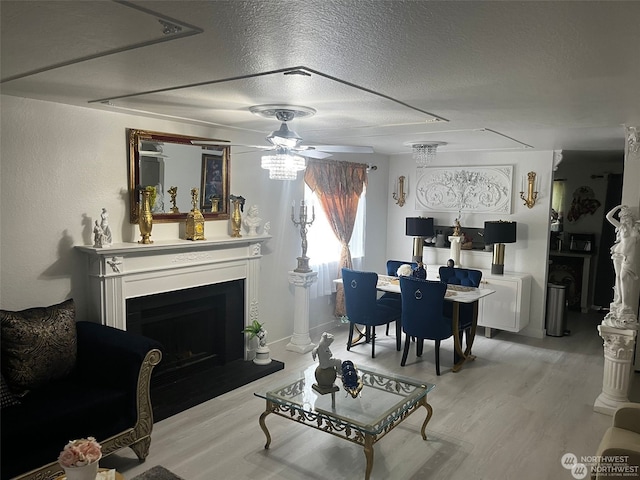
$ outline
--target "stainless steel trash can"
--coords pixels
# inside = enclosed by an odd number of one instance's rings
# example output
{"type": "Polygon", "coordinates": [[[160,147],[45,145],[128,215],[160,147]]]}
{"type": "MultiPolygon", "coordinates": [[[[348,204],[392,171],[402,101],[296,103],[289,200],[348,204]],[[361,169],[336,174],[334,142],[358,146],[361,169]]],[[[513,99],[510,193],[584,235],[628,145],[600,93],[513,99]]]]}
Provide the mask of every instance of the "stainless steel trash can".
{"type": "Polygon", "coordinates": [[[566,298],[566,285],[549,283],[547,293],[546,322],[546,335],[559,337],[570,334],[566,328],[568,304],[566,298]]]}

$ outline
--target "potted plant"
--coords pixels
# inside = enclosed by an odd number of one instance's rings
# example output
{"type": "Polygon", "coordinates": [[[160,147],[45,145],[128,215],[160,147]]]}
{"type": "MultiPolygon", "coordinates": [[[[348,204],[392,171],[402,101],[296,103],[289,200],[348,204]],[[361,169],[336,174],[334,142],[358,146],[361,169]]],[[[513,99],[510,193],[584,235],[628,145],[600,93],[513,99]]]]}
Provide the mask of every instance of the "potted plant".
{"type": "Polygon", "coordinates": [[[258,338],[259,345],[256,351],[256,356],[253,361],[257,364],[265,365],[271,363],[270,355],[270,351],[266,343],[266,339],[267,331],[263,328],[263,324],[254,319],[253,322],[242,331],[249,334],[249,339],[258,338]]]}
{"type": "Polygon", "coordinates": [[[67,480],[95,480],[98,472],[98,463],[102,455],[101,450],[101,446],[94,437],[90,437],[70,441],[60,453],[58,460],[61,467],[65,470],[67,480]]]}

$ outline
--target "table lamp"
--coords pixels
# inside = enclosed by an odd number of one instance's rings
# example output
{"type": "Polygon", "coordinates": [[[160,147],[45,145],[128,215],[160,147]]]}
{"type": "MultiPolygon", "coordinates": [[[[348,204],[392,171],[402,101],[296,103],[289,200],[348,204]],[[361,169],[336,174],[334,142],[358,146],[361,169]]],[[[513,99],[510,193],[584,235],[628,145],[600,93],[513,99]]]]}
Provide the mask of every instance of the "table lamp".
{"type": "Polygon", "coordinates": [[[493,244],[493,256],[491,268],[491,274],[504,274],[504,255],[505,243],[514,243],[516,240],[516,222],[500,221],[488,221],[484,223],[484,239],[486,244],[493,244]]]}
{"type": "Polygon", "coordinates": [[[406,217],[406,236],[414,236],[413,247],[413,254],[412,261],[418,263],[422,263],[424,240],[425,237],[432,237],[434,234],[434,221],[432,217],[424,218],[426,217],[406,217]]]}

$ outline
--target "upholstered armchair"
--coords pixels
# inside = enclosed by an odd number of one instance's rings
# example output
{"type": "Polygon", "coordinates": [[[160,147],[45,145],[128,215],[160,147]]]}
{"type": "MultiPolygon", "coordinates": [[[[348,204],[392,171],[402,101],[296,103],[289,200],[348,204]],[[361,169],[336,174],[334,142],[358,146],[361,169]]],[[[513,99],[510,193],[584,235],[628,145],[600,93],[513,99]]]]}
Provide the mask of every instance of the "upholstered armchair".
{"type": "Polygon", "coordinates": [[[372,349],[372,358],[375,358],[375,327],[388,324],[396,321],[396,347],[399,352],[401,345],[401,331],[400,321],[401,313],[399,309],[388,305],[383,301],[377,298],[377,287],[378,275],[374,272],[366,272],[343,268],[342,273],[346,311],[350,324],[347,351],[353,346],[353,331],[356,324],[365,326],[366,330],[365,336],[367,343],[371,343],[372,349]]]}
{"type": "Polygon", "coordinates": [[[607,470],[605,463],[606,457],[624,459],[624,467],[635,467],[636,475],[640,470],[640,403],[625,403],[614,412],[612,425],[604,434],[595,456],[601,460],[593,470],[592,478],[599,480],[610,480],[623,478],[619,472],[607,470]]]}

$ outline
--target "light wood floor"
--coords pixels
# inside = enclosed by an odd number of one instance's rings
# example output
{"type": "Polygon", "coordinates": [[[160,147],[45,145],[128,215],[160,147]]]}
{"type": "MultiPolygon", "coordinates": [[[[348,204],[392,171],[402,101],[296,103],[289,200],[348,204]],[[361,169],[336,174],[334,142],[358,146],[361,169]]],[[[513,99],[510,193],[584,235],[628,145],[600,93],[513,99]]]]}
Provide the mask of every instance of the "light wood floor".
{"type": "MultiPolygon", "coordinates": [[[[332,332],[337,337],[332,347],[334,357],[397,372],[437,385],[428,397],[435,413],[427,427],[428,441],[422,441],[419,430],[425,414],[416,412],[374,446],[373,479],[424,479],[472,480],[525,479],[572,480],[572,475],[559,464],[563,454],[572,453],[579,457],[593,455],[612,417],[593,412],[594,401],[601,391],[603,366],[602,342],[595,329],[602,316],[597,314],[571,315],[567,324],[572,333],[569,337],[536,339],[501,332],[493,338],[485,338],[480,328],[472,350],[478,358],[456,373],[452,373],[453,341],[448,339],[441,347],[441,377],[435,375],[433,342],[425,342],[423,358],[417,359],[412,348],[406,368],[400,367],[401,352],[396,352],[393,332],[387,338],[379,326],[375,360],[370,358],[370,345],[355,346],[349,353],[345,349],[348,326],[336,322],[332,332]]],[[[270,449],[264,450],[265,438],[257,419],[264,409],[264,400],[254,397],[253,392],[313,363],[310,353],[303,355],[286,351],[283,343],[270,346],[273,358],[286,362],[284,370],[157,423],[154,427],[150,454],[145,463],[139,464],[131,449],[125,449],[101,461],[101,467],[117,468],[128,479],[155,465],[161,465],[188,480],[253,479],[359,479],[364,477],[365,458],[362,448],[349,442],[276,416],[266,418],[273,439],[270,449]]],[[[632,390],[639,391],[640,374],[635,373],[632,390]]],[[[322,332],[318,332],[311,337],[316,342],[322,332]]]]}

